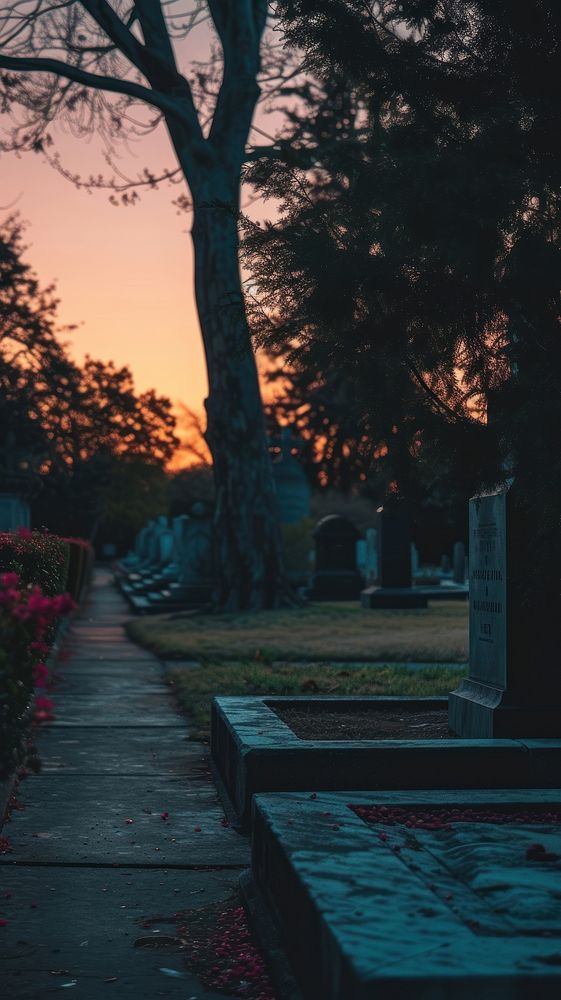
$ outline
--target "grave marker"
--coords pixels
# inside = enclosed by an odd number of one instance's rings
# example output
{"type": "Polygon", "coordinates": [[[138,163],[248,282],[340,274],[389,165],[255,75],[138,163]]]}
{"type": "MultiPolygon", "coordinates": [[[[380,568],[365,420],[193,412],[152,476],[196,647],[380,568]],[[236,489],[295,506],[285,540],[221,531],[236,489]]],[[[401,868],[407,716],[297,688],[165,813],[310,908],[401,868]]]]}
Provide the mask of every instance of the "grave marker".
{"type": "Polygon", "coordinates": [[[379,586],[368,588],[362,591],[361,600],[363,607],[370,608],[382,607],[389,608],[421,608],[427,606],[427,597],[412,586],[412,561],[409,514],[406,502],[399,499],[389,501],[377,511],[378,567],[379,586]]]}
{"type": "Polygon", "coordinates": [[[470,647],[469,677],[449,696],[449,719],[451,728],[462,737],[558,737],[561,733],[561,677],[558,630],[561,605],[559,580],[554,580],[544,566],[543,590],[537,593],[535,586],[528,586],[530,561],[533,557],[532,534],[532,517],[518,504],[515,487],[510,483],[494,492],[471,499],[469,518],[470,552],[470,647]]]}
{"type": "Polygon", "coordinates": [[[362,579],[357,569],[357,561],[356,544],[359,537],[358,531],[352,522],[340,515],[328,515],[319,521],[314,532],[316,548],[316,566],[309,597],[314,600],[353,600],[359,596],[362,585],[362,579]]]}
{"type": "Polygon", "coordinates": [[[297,449],[298,445],[289,428],[283,428],[280,445],[281,449],[280,456],[273,463],[272,467],[281,524],[295,524],[309,517],[310,513],[311,490],[303,467],[292,452],[297,449]]]}

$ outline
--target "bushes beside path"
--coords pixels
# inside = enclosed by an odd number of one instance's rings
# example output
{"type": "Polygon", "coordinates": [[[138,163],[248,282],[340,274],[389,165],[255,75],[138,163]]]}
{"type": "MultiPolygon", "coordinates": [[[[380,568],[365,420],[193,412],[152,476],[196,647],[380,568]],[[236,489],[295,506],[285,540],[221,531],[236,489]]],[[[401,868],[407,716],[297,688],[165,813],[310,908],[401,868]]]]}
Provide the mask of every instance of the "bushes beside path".
{"type": "Polygon", "coordinates": [[[49,660],[61,622],[74,610],[87,585],[93,565],[93,552],[89,543],[79,539],[64,539],[43,532],[21,529],[15,533],[0,533],[0,781],[6,780],[22,763],[35,764],[32,757],[28,759],[29,732],[32,722],[46,721],[52,717],[53,704],[47,693],[50,685],[49,660]]]}

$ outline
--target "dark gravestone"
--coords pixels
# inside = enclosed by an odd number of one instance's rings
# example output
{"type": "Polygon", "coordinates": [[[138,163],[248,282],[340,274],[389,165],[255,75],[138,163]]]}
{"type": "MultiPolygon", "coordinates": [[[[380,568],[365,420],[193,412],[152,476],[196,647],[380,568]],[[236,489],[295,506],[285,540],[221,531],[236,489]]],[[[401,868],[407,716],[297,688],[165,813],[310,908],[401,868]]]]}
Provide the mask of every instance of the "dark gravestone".
{"type": "Polygon", "coordinates": [[[465,545],[461,542],[455,542],[453,549],[453,579],[454,583],[462,585],[465,583],[465,564],[466,560],[465,555],[465,545]]]}
{"type": "Polygon", "coordinates": [[[548,553],[542,553],[544,559],[542,585],[536,585],[535,564],[535,517],[526,512],[517,499],[515,487],[509,485],[490,494],[472,499],[469,512],[470,574],[470,651],[469,676],[449,698],[449,720],[451,728],[462,737],[558,737],[561,733],[561,658],[559,650],[559,627],[561,612],[559,567],[545,565],[548,553]]]}
{"type": "Polygon", "coordinates": [[[303,467],[294,454],[298,452],[298,446],[289,429],[284,428],[282,436],[279,455],[272,465],[274,482],[277,496],[280,524],[295,524],[310,516],[310,510],[311,490],[303,467]]]}
{"type": "Polygon", "coordinates": [[[179,540],[180,554],[180,569],[178,581],[170,585],[169,598],[187,607],[202,606],[211,600],[214,583],[214,565],[212,513],[203,502],[196,502],[193,506],[190,516],[183,518],[180,526],[181,536],[179,540]]]}
{"type": "Polygon", "coordinates": [[[33,478],[24,452],[17,447],[15,436],[10,430],[6,435],[4,446],[0,448],[0,531],[11,532],[19,528],[30,528],[31,519],[29,499],[33,478]]]}
{"type": "Polygon", "coordinates": [[[351,521],[338,515],[328,515],[319,522],[314,532],[316,551],[316,567],[309,596],[314,600],[355,600],[359,596],[362,585],[362,579],[357,569],[356,544],[359,537],[359,532],[351,521]]]}
{"type": "Polygon", "coordinates": [[[427,598],[412,587],[412,571],[410,523],[407,505],[404,501],[397,500],[390,502],[377,512],[379,586],[368,588],[361,593],[362,606],[369,608],[382,607],[392,608],[411,607],[427,607],[427,598]]]}
{"type": "Polygon", "coordinates": [[[394,503],[378,510],[378,535],[380,578],[380,582],[383,587],[391,587],[407,588],[412,586],[410,525],[407,509],[405,503],[394,503]]]}

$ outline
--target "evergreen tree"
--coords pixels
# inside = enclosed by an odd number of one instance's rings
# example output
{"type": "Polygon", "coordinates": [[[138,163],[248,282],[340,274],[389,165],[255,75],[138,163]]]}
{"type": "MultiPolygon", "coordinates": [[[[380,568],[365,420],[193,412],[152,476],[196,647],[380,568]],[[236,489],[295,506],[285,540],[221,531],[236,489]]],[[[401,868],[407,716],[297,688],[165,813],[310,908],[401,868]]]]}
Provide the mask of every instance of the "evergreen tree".
{"type": "Polygon", "coordinates": [[[360,409],[374,429],[373,449],[385,442],[397,487],[411,496],[421,471],[435,486],[436,467],[469,495],[481,482],[497,482],[507,461],[525,492],[553,496],[552,481],[561,486],[561,464],[554,438],[560,422],[559,259],[559,181],[555,145],[559,129],[559,7],[532,2],[521,11],[509,3],[366,3],[354,0],[281,0],[279,7],[290,42],[302,48],[319,85],[300,91],[300,159],[251,167],[250,178],[262,193],[280,199],[281,219],[273,225],[247,226],[245,251],[258,294],[254,320],[261,342],[284,354],[297,371],[317,374],[326,388],[332,375],[349,381],[360,409]],[[492,419],[488,427],[479,420],[487,405],[492,419]]]}

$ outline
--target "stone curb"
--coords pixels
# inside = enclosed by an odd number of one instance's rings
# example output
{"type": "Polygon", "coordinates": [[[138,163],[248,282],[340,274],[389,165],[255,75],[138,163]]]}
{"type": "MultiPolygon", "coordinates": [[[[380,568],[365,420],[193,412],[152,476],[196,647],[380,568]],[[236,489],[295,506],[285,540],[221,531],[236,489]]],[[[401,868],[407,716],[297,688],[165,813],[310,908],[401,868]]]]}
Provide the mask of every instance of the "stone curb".
{"type": "Polygon", "coordinates": [[[350,789],[465,788],[556,787],[561,769],[561,740],[471,739],[407,740],[403,739],[355,740],[301,740],[274,711],[274,705],[322,703],[342,707],[366,708],[370,706],[447,708],[448,698],[303,696],[291,697],[216,697],[212,703],[211,755],[241,829],[249,825],[252,796],[258,792],[309,791],[345,791],[350,789]]]}

